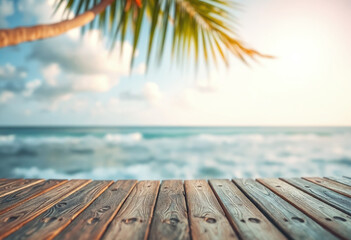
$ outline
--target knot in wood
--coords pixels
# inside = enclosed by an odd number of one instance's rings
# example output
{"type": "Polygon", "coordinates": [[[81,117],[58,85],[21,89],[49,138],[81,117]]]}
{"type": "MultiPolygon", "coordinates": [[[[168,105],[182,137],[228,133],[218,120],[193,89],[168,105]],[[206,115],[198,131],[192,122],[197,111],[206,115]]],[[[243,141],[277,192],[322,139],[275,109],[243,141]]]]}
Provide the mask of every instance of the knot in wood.
{"type": "Polygon", "coordinates": [[[16,220],[16,218],[17,220],[19,216],[11,216],[7,218],[6,218],[4,222],[11,222],[16,220]]]}
{"type": "Polygon", "coordinates": [[[294,220],[298,222],[304,223],[306,221],[304,219],[297,217],[292,217],[292,220],[294,220]]]}
{"type": "Polygon", "coordinates": [[[91,218],[87,220],[87,222],[89,225],[94,224],[100,221],[100,219],[96,217],[95,218],[91,218]]]}
{"type": "Polygon", "coordinates": [[[97,211],[100,213],[103,213],[111,209],[111,207],[109,206],[105,206],[101,208],[97,211]]]}
{"type": "Polygon", "coordinates": [[[46,217],[48,218],[44,218],[43,217],[42,222],[46,223],[55,221],[56,219],[57,221],[57,217],[46,217]]]}
{"type": "MultiPolygon", "coordinates": [[[[128,219],[123,219],[122,222],[124,222],[126,224],[132,224],[134,223],[139,219],[135,218],[130,218],[128,219]]],[[[142,222],[142,220],[139,221],[142,222]]]]}
{"type": "Polygon", "coordinates": [[[171,219],[167,219],[163,221],[164,223],[175,226],[176,225],[181,221],[177,218],[169,218],[171,219]]]}
{"type": "Polygon", "coordinates": [[[216,219],[212,218],[206,218],[208,217],[204,218],[206,222],[212,224],[216,223],[216,219]]]}
{"type": "Polygon", "coordinates": [[[346,219],[338,216],[334,216],[333,218],[340,221],[344,222],[348,221],[346,219]]]}
{"type": "Polygon", "coordinates": [[[56,204],[56,207],[60,208],[65,206],[68,204],[65,202],[60,203],[56,204]]]}
{"type": "Polygon", "coordinates": [[[260,220],[256,218],[249,218],[248,220],[253,223],[260,223],[260,220]]]}

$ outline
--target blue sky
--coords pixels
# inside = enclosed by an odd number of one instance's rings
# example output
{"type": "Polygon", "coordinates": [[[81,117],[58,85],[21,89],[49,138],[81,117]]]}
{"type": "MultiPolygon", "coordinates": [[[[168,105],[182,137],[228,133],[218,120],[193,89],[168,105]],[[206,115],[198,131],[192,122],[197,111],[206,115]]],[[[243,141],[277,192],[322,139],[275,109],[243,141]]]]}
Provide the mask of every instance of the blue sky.
{"type": "MultiPolygon", "coordinates": [[[[239,34],[247,44],[263,52],[277,56],[274,60],[264,59],[251,63],[249,68],[232,57],[229,69],[220,65],[218,69],[211,67],[209,71],[202,65],[195,76],[191,65],[185,70],[174,66],[167,53],[160,66],[152,65],[145,75],[145,46],[139,44],[138,55],[133,70],[133,75],[129,76],[129,54],[131,50],[130,44],[125,44],[123,57],[119,58],[119,47],[110,55],[104,40],[97,39],[99,34],[96,30],[80,38],[79,30],[71,31],[59,37],[0,49],[0,125],[270,125],[334,125],[338,126],[351,125],[351,48],[349,44],[351,40],[351,2],[347,0],[296,0],[249,0],[240,2],[244,9],[236,13],[239,19],[239,34]]],[[[60,15],[51,16],[53,0],[0,0],[0,27],[4,28],[60,21],[60,15]]],[[[147,37],[148,31],[144,28],[143,37],[147,37]]]]}

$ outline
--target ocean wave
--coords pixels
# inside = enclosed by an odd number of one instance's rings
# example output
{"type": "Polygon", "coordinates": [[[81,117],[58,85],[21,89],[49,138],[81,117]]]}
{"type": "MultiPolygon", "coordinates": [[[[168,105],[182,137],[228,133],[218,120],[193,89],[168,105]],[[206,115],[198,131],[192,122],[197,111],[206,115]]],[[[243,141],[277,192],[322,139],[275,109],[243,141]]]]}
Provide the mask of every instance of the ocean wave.
{"type": "Polygon", "coordinates": [[[77,136],[65,135],[61,136],[57,135],[52,136],[48,135],[29,136],[23,135],[24,136],[8,135],[0,135],[0,146],[5,145],[18,143],[22,144],[33,145],[67,144],[77,144],[93,142],[100,142],[104,141],[110,143],[138,143],[148,141],[153,142],[157,141],[180,142],[210,143],[219,144],[244,143],[257,144],[263,143],[285,142],[321,142],[344,141],[349,141],[351,138],[351,134],[342,134],[344,133],[327,135],[313,134],[310,133],[306,134],[234,134],[230,135],[212,134],[198,134],[175,137],[168,137],[161,134],[159,137],[145,138],[143,137],[143,133],[139,132],[132,133],[118,134],[112,133],[108,133],[102,136],[89,134],[77,136]]]}
{"type": "Polygon", "coordinates": [[[0,174],[5,176],[33,178],[38,177],[47,178],[85,178],[102,179],[106,178],[117,179],[164,179],[168,178],[175,179],[249,177],[310,176],[347,175],[351,170],[351,135],[342,133],[324,135],[308,133],[288,134],[271,134],[255,133],[226,135],[202,133],[180,137],[166,137],[162,134],[158,137],[146,138],[143,131],[138,131],[127,133],[117,133],[112,131],[97,134],[92,133],[83,135],[41,135],[37,136],[29,135],[1,135],[0,148],[0,157],[2,161],[2,168],[0,174]]]}
{"type": "Polygon", "coordinates": [[[74,173],[62,171],[57,170],[52,168],[42,169],[35,167],[24,168],[24,167],[15,168],[12,173],[16,176],[20,176],[26,178],[64,179],[90,179],[103,180],[132,179],[160,179],[160,176],[154,176],[147,175],[151,170],[147,165],[135,165],[137,166],[123,168],[123,169],[111,167],[106,168],[102,167],[98,167],[93,169],[89,171],[79,171],[74,173]],[[145,171],[147,174],[143,174],[145,171]]]}
{"type": "Polygon", "coordinates": [[[321,176],[348,176],[351,168],[337,161],[333,163],[329,161],[323,163],[309,162],[304,162],[303,166],[289,163],[285,163],[277,164],[264,162],[258,163],[244,163],[220,164],[216,161],[209,159],[194,159],[186,164],[180,165],[170,162],[165,162],[161,164],[157,162],[151,162],[143,164],[138,163],[127,166],[99,166],[84,170],[66,170],[55,168],[42,168],[38,166],[26,167],[17,167],[12,170],[11,176],[18,178],[37,178],[78,179],[109,179],[113,180],[124,179],[136,179],[140,180],[149,179],[188,179],[211,178],[247,178],[270,177],[276,178],[281,177],[321,176]]]}
{"type": "Polygon", "coordinates": [[[131,143],[141,141],[143,138],[142,134],[138,132],[134,133],[126,134],[109,134],[105,135],[104,139],[108,142],[118,143],[123,142],[127,142],[131,143]]]}
{"type": "Polygon", "coordinates": [[[133,133],[125,134],[107,134],[101,138],[102,137],[92,135],[72,136],[38,136],[34,137],[30,136],[18,136],[17,139],[15,135],[0,135],[0,146],[2,145],[16,143],[14,142],[30,145],[39,145],[46,144],[44,145],[55,144],[78,144],[86,142],[94,142],[103,140],[107,142],[121,143],[126,142],[137,142],[143,140],[143,135],[138,132],[133,133]]]}
{"type": "Polygon", "coordinates": [[[10,144],[14,142],[16,138],[15,139],[15,135],[0,135],[0,145],[6,144],[10,144]]]}

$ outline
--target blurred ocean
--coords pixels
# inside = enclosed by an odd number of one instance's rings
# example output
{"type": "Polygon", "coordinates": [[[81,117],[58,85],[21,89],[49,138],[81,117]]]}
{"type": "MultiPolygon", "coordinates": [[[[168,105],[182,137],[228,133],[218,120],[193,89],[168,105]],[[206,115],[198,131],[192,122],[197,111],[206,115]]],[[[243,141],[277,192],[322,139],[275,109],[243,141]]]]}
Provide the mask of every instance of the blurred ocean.
{"type": "Polygon", "coordinates": [[[11,128],[0,128],[0,178],[67,178],[118,179],[183,179],[206,178],[305,176],[332,176],[351,175],[351,128],[312,127],[44,127],[40,128],[30,127],[11,128]]]}

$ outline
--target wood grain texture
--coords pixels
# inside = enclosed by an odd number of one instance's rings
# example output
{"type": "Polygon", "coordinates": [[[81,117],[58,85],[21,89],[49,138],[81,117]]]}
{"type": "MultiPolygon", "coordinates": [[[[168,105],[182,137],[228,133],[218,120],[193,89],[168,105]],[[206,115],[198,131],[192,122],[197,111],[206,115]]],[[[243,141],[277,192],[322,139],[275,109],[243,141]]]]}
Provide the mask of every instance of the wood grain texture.
{"type": "Polygon", "coordinates": [[[31,186],[12,193],[8,195],[4,196],[0,198],[0,214],[4,212],[8,211],[13,208],[26,201],[31,199],[52,189],[68,181],[66,180],[47,180],[31,186]]]}
{"type": "Polygon", "coordinates": [[[47,240],[52,239],[70,223],[74,219],[96,199],[103,191],[107,189],[110,184],[112,184],[112,181],[94,181],[90,183],[61,201],[28,223],[20,229],[12,234],[6,239],[30,239],[34,240],[41,239],[45,239],[47,240]]]}
{"type": "Polygon", "coordinates": [[[168,180],[162,182],[158,196],[153,219],[151,226],[149,238],[151,240],[186,240],[190,239],[189,227],[186,203],[185,200],[185,195],[183,183],[181,180],[168,180]]]}
{"type": "Polygon", "coordinates": [[[114,219],[111,223],[106,232],[103,239],[118,239],[127,240],[134,239],[136,240],[143,239],[147,240],[150,227],[159,186],[159,181],[139,181],[136,185],[124,203],[114,219]]]}
{"type": "Polygon", "coordinates": [[[49,208],[51,207],[62,199],[73,193],[90,182],[90,180],[72,180],[65,183],[58,187],[54,191],[50,191],[33,199],[27,201],[15,208],[0,215],[0,239],[4,238],[12,233],[17,230],[25,224],[33,219],[49,208]]]}
{"type": "Polygon", "coordinates": [[[15,181],[21,180],[23,179],[6,179],[4,178],[0,180],[0,187],[15,181]]]}
{"type": "Polygon", "coordinates": [[[288,202],[294,206],[324,227],[339,237],[343,239],[350,239],[351,233],[351,216],[348,215],[321,201],[287,183],[281,180],[277,179],[256,179],[261,183],[288,202]]]}
{"type": "Polygon", "coordinates": [[[226,214],[228,219],[242,240],[243,239],[264,239],[268,240],[281,239],[287,239],[257,208],[230,180],[210,180],[209,182],[218,200],[226,214]]]}
{"type": "Polygon", "coordinates": [[[211,189],[208,183],[204,180],[185,180],[186,199],[188,208],[188,212],[190,224],[191,236],[193,240],[202,239],[207,239],[211,240],[218,239],[238,239],[237,236],[226,217],[224,212],[211,189]]]}
{"type": "Polygon", "coordinates": [[[251,201],[255,203],[256,206],[270,218],[272,222],[282,230],[290,239],[304,239],[308,240],[319,239],[328,239],[332,240],[337,238],[314,221],[306,215],[297,209],[267,188],[252,179],[235,179],[234,181],[240,189],[248,195],[251,201]]]}
{"type": "Polygon", "coordinates": [[[38,183],[44,181],[43,179],[20,179],[11,182],[0,187],[0,197],[2,197],[17,191],[30,186],[38,183]]]}
{"type": "Polygon", "coordinates": [[[81,239],[100,239],[102,235],[122,205],[125,200],[132,190],[136,183],[136,180],[126,180],[124,181],[118,181],[112,185],[106,190],[87,208],[62,231],[55,239],[65,239],[69,240],[72,239],[76,240],[81,239]]]}
{"type": "Polygon", "coordinates": [[[351,186],[351,179],[344,177],[326,177],[327,179],[334,180],[332,181],[338,182],[347,186],[351,186]]]}
{"type": "Polygon", "coordinates": [[[281,180],[283,180],[301,190],[322,201],[344,212],[349,215],[351,215],[351,198],[349,198],[345,196],[335,192],[331,190],[320,186],[303,179],[297,178],[285,179],[285,178],[281,180]]]}
{"type": "Polygon", "coordinates": [[[341,183],[330,180],[325,178],[315,177],[306,177],[302,178],[305,179],[309,181],[324,187],[339,193],[351,198],[351,186],[348,186],[341,183]]]}

